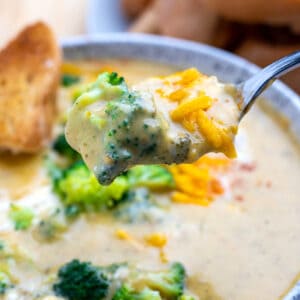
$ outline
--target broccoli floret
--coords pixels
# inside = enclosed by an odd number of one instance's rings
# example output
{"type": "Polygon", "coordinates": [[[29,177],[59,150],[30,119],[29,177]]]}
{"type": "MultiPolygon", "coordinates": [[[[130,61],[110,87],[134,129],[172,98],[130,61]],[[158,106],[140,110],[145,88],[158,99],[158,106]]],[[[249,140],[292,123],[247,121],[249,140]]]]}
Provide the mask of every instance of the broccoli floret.
{"type": "Polygon", "coordinates": [[[53,289],[56,295],[64,297],[69,300],[100,300],[105,298],[108,292],[109,286],[109,282],[105,276],[98,267],[94,267],[90,262],[81,262],[78,260],[74,260],[61,267],[58,273],[58,281],[53,285],[53,289]]]}
{"type": "Polygon", "coordinates": [[[123,176],[116,178],[114,182],[108,186],[103,186],[99,184],[96,178],[88,169],[83,162],[78,162],[63,171],[62,176],[55,181],[54,188],[60,197],[61,200],[69,212],[75,211],[97,211],[101,209],[114,206],[122,197],[128,189],[128,180],[123,176]]]}
{"type": "Polygon", "coordinates": [[[108,299],[118,300],[194,300],[194,298],[184,293],[185,270],[180,263],[174,263],[166,270],[156,272],[152,271],[141,270],[133,266],[125,264],[115,264],[105,267],[100,267],[94,266],[87,262],[82,262],[74,260],[61,267],[58,273],[58,278],[53,287],[56,295],[65,297],[70,300],[100,300],[111,294],[108,299]]]}
{"type": "Polygon", "coordinates": [[[59,154],[74,162],[75,161],[80,160],[81,158],[80,154],[72,148],[70,146],[67,142],[64,134],[63,133],[59,135],[58,135],[54,142],[52,146],[53,150],[55,151],[59,154]]]}
{"type": "Polygon", "coordinates": [[[44,162],[48,175],[50,178],[52,182],[55,191],[57,182],[60,180],[63,174],[63,169],[60,167],[58,165],[50,156],[47,156],[44,161],[44,162]]]}
{"type": "Polygon", "coordinates": [[[112,73],[104,72],[98,76],[97,80],[94,82],[85,86],[81,91],[82,93],[78,95],[76,102],[80,107],[84,107],[99,100],[99,96],[110,100],[117,99],[123,95],[124,93],[128,92],[128,89],[123,78],[118,76],[117,73],[112,73]]]}
{"type": "Polygon", "coordinates": [[[165,168],[161,166],[157,165],[141,165],[131,168],[128,172],[128,177],[130,185],[137,186],[143,186],[147,187],[151,189],[155,189],[174,188],[175,184],[172,174],[165,168]]]}
{"type": "Polygon", "coordinates": [[[174,263],[166,270],[154,272],[150,271],[139,270],[137,269],[131,270],[131,272],[124,282],[120,289],[117,290],[112,300],[117,300],[154,299],[177,300],[182,295],[184,290],[185,276],[185,271],[183,266],[179,263],[174,263]]]}
{"type": "Polygon", "coordinates": [[[109,78],[108,80],[111,85],[119,85],[124,82],[124,78],[119,76],[118,75],[116,72],[111,72],[113,73],[109,73],[108,78],[109,78]]]}
{"type": "Polygon", "coordinates": [[[169,269],[157,272],[141,272],[138,276],[138,280],[136,284],[140,284],[153,290],[159,291],[164,298],[172,300],[175,299],[183,294],[184,287],[185,281],[185,270],[182,264],[178,263],[173,263],[169,269]]]}
{"type": "Polygon", "coordinates": [[[67,87],[71,86],[79,82],[80,81],[80,77],[75,75],[65,74],[63,74],[61,78],[61,84],[62,86],[67,87]]]}
{"type": "Polygon", "coordinates": [[[3,251],[5,248],[5,242],[1,240],[0,241],[0,251],[3,251]]]}
{"type": "Polygon", "coordinates": [[[4,272],[0,270],[0,295],[4,295],[6,293],[7,289],[12,288],[13,286],[8,275],[4,272]]]}
{"type": "MultiPolygon", "coordinates": [[[[149,93],[140,93],[134,90],[129,89],[124,79],[115,73],[103,73],[98,76],[96,81],[84,89],[82,94],[77,99],[70,111],[66,127],[68,134],[67,138],[71,145],[80,150],[82,156],[93,171],[101,184],[109,185],[114,178],[134,165],[145,162],[146,164],[150,161],[159,162],[163,159],[161,154],[157,155],[159,143],[165,139],[162,127],[161,118],[157,117],[152,95],[149,93]],[[92,152],[97,153],[101,153],[97,162],[89,160],[92,152]],[[94,136],[97,140],[92,146],[90,142],[90,136],[94,136]],[[78,123],[83,130],[78,128],[78,123]],[[94,106],[95,102],[100,106],[94,106]]],[[[147,182],[150,178],[146,178],[147,182]]]]}
{"type": "Polygon", "coordinates": [[[117,290],[112,299],[113,300],[159,300],[163,299],[160,296],[159,292],[146,288],[139,292],[134,290],[128,286],[124,285],[122,287],[117,290]]]}
{"type": "Polygon", "coordinates": [[[9,216],[12,221],[13,221],[15,229],[18,230],[24,230],[28,229],[31,225],[34,217],[34,215],[33,211],[29,208],[22,207],[14,204],[12,204],[10,205],[9,216]]]}

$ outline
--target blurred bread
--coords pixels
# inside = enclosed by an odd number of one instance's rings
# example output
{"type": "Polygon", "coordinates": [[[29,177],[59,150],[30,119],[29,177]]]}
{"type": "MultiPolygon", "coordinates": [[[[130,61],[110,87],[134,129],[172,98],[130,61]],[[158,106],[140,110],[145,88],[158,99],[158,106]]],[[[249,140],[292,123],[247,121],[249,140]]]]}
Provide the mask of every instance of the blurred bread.
{"type": "Polygon", "coordinates": [[[129,29],[129,31],[136,32],[141,32],[153,34],[160,34],[160,29],[158,16],[154,3],[150,3],[144,11],[140,13],[140,17],[135,20],[132,24],[129,29]]]}
{"type": "Polygon", "coordinates": [[[226,1],[222,0],[198,0],[217,14],[225,19],[250,24],[256,23],[257,24],[269,24],[277,26],[288,26],[296,32],[300,32],[300,0],[274,0],[270,1],[254,0],[240,1],[242,0],[230,0],[226,1]]]}
{"type": "Polygon", "coordinates": [[[42,22],[38,22],[26,28],[0,52],[0,149],[9,150],[13,152],[21,152],[30,153],[37,152],[45,146],[51,137],[53,123],[55,112],[55,102],[56,94],[59,78],[61,57],[59,48],[55,38],[52,32],[48,26],[42,22]]]}
{"type": "MultiPolygon", "coordinates": [[[[211,11],[206,9],[199,0],[165,0],[163,1],[153,1],[142,9],[139,10],[139,16],[132,24],[129,31],[138,32],[145,32],[178,37],[186,39],[198,40],[204,42],[211,43],[218,24],[218,17],[211,11]]],[[[133,9],[136,5],[136,1],[132,0],[122,1],[124,2],[131,3],[133,9]]],[[[130,9],[125,9],[125,14],[130,14],[130,9]]]]}
{"type": "MultiPolygon", "coordinates": [[[[234,52],[261,66],[265,66],[276,59],[300,48],[300,0],[276,0],[272,1],[250,0],[245,1],[235,0],[155,0],[149,1],[147,5],[141,5],[145,1],[133,0],[122,0],[128,5],[124,12],[130,15],[130,9],[134,10],[134,18],[130,31],[154,33],[188,39],[206,43],[234,52]]],[[[284,76],[284,81],[300,93],[300,70],[296,70],[284,76]]]]}
{"type": "Polygon", "coordinates": [[[216,14],[208,9],[198,0],[166,0],[162,1],[156,1],[155,7],[157,11],[158,19],[158,24],[164,24],[160,29],[161,34],[171,36],[200,41],[207,43],[211,43],[218,23],[218,19],[216,14]]]}
{"type": "Polygon", "coordinates": [[[137,17],[139,14],[143,12],[145,8],[149,5],[152,0],[121,0],[121,5],[123,10],[128,17],[131,18],[137,17]]]}

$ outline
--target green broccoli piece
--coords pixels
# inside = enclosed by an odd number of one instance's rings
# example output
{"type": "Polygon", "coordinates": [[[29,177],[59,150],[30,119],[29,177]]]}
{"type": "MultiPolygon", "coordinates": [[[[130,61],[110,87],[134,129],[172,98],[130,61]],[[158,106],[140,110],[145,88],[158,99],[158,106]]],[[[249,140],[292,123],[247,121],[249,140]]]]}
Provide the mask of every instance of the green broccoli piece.
{"type": "Polygon", "coordinates": [[[64,297],[69,300],[100,300],[105,298],[108,292],[109,286],[109,282],[105,276],[98,267],[94,267],[90,262],[81,262],[78,260],[73,260],[60,268],[58,274],[58,281],[53,285],[53,289],[56,295],[64,297]]]}
{"type": "MultiPolygon", "coordinates": [[[[136,269],[132,270],[128,277],[124,281],[122,286],[118,289],[113,297],[113,300],[140,300],[157,299],[174,300],[178,300],[181,295],[183,295],[185,279],[185,271],[183,266],[179,263],[173,263],[168,269],[160,271],[155,272],[136,269]]],[[[186,300],[191,300],[187,298],[186,300]]]]}
{"type": "Polygon", "coordinates": [[[1,240],[0,241],[0,251],[4,250],[5,248],[5,242],[1,240]]]}
{"type": "Polygon", "coordinates": [[[165,168],[161,166],[157,165],[140,165],[132,168],[128,171],[128,177],[130,185],[137,186],[143,186],[147,187],[151,189],[157,189],[174,188],[175,184],[172,174],[165,168]]]}
{"type": "Polygon", "coordinates": [[[128,286],[124,285],[122,287],[117,290],[112,299],[113,300],[159,300],[163,299],[160,296],[159,292],[146,288],[139,292],[134,290],[128,286]]]}
{"type": "Polygon", "coordinates": [[[110,295],[109,299],[118,300],[194,300],[194,298],[184,293],[185,270],[180,263],[173,263],[168,269],[155,272],[151,271],[141,270],[133,266],[126,264],[115,264],[105,267],[94,266],[90,263],[73,260],[60,268],[57,279],[53,286],[56,295],[65,297],[70,300],[100,300],[110,295]],[[120,274],[128,274],[120,277],[118,271],[121,268],[125,268],[125,272],[120,271],[120,274]]]}
{"type": "Polygon", "coordinates": [[[117,202],[121,200],[123,196],[128,189],[128,180],[123,176],[118,176],[113,183],[108,186],[103,186],[99,184],[95,176],[89,170],[82,161],[75,164],[63,171],[61,177],[57,178],[54,183],[54,190],[59,195],[62,202],[65,206],[68,212],[85,211],[97,211],[103,208],[109,208],[114,206],[117,202]]]}
{"type": "MultiPolygon", "coordinates": [[[[149,94],[145,99],[144,94],[129,89],[124,79],[115,73],[108,73],[107,72],[99,75],[96,81],[85,88],[79,96],[70,111],[68,120],[66,126],[69,133],[78,127],[79,121],[83,130],[78,129],[76,133],[76,138],[72,142],[72,137],[70,134],[70,143],[78,149],[80,149],[83,159],[91,152],[91,148],[84,146],[89,144],[89,133],[98,138],[101,142],[94,145],[99,153],[104,153],[99,159],[97,166],[93,169],[99,182],[104,185],[110,184],[113,179],[133,165],[137,165],[141,162],[146,162],[153,161],[153,156],[160,162],[164,155],[156,155],[159,141],[164,140],[164,133],[160,124],[161,120],[157,118],[155,106],[151,95],[149,94]],[[101,104],[97,111],[92,107],[95,102],[101,104]],[[136,122],[141,122],[140,126],[135,126],[136,122]],[[143,132],[140,131],[142,126],[143,132]]],[[[152,187],[161,186],[161,183],[155,182],[151,177],[152,187]]],[[[149,184],[150,178],[143,178],[149,184]]],[[[164,179],[160,177],[161,180],[169,180],[167,175],[164,179]]],[[[167,184],[171,185],[171,181],[167,184]]]]}
{"type": "Polygon", "coordinates": [[[108,82],[112,85],[119,85],[123,83],[124,82],[124,78],[119,76],[118,75],[116,72],[111,72],[113,73],[109,73],[108,78],[108,82]]]}
{"type": "Polygon", "coordinates": [[[75,75],[65,74],[64,73],[61,77],[61,85],[65,87],[68,87],[73,85],[79,82],[80,82],[80,77],[75,75]]]}
{"type": "Polygon", "coordinates": [[[74,162],[81,159],[81,155],[76,151],[72,148],[70,146],[66,140],[65,136],[62,132],[62,134],[58,135],[54,142],[52,146],[53,150],[57,152],[59,154],[65,157],[74,162]]]}
{"type": "Polygon", "coordinates": [[[78,97],[76,100],[76,104],[81,108],[98,101],[101,96],[105,99],[111,99],[109,100],[117,99],[125,93],[129,91],[123,78],[124,77],[120,77],[115,73],[111,73],[105,72],[100,74],[96,80],[96,81],[83,87],[78,95],[78,97]]]}
{"type": "Polygon", "coordinates": [[[153,290],[159,291],[162,296],[167,299],[174,300],[183,294],[185,282],[185,270],[182,264],[178,263],[173,263],[169,269],[157,272],[141,272],[138,276],[136,284],[139,285],[143,285],[153,290]]]}
{"type": "Polygon", "coordinates": [[[197,300],[192,296],[188,295],[184,294],[185,295],[181,295],[178,299],[179,300],[197,300]]]}
{"type": "Polygon", "coordinates": [[[11,203],[9,213],[9,218],[13,221],[15,229],[18,230],[24,230],[28,229],[31,225],[34,217],[34,215],[33,211],[29,208],[22,207],[11,203]]]}
{"type": "Polygon", "coordinates": [[[8,275],[4,272],[0,270],[0,295],[4,295],[9,288],[13,287],[13,286],[8,275]]]}
{"type": "Polygon", "coordinates": [[[50,178],[52,182],[55,191],[57,182],[60,180],[63,174],[63,169],[56,163],[54,159],[49,156],[46,156],[44,160],[45,167],[50,178]]]}

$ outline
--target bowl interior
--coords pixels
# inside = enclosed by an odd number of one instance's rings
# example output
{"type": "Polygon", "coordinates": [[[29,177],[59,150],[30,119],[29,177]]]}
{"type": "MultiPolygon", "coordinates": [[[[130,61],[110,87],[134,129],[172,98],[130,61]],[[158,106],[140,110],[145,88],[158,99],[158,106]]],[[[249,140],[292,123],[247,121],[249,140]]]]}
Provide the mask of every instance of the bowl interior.
{"type": "MultiPolygon", "coordinates": [[[[207,74],[214,74],[221,80],[225,82],[237,83],[246,79],[260,70],[257,66],[237,56],[216,48],[201,44],[177,39],[147,35],[122,33],[123,34],[107,34],[85,37],[77,37],[65,40],[62,42],[65,59],[73,60],[86,59],[95,59],[103,57],[109,58],[116,57],[122,57],[152,61],[169,64],[183,68],[191,67],[195,67],[207,74]]],[[[276,81],[266,92],[264,97],[278,110],[282,112],[290,121],[291,130],[300,141],[300,99],[298,95],[280,81],[276,81]]],[[[285,299],[300,299],[300,282],[285,299]]]]}

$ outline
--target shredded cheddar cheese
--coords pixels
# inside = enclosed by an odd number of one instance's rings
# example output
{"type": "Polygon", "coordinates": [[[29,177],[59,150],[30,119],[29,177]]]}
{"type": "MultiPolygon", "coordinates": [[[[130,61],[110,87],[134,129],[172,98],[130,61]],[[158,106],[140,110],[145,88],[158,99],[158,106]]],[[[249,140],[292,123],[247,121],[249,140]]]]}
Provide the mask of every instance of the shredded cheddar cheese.
{"type": "Polygon", "coordinates": [[[156,91],[160,96],[164,97],[173,102],[177,102],[178,106],[169,114],[172,120],[179,123],[187,130],[192,133],[198,131],[208,143],[215,149],[226,154],[229,157],[235,157],[236,155],[232,137],[236,133],[237,127],[226,129],[209,115],[207,112],[218,99],[214,99],[207,95],[204,90],[199,90],[199,87],[203,80],[208,77],[200,73],[196,68],[191,68],[166,77],[162,77],[163,82],[163,86],[156,91]]]}
{"type": "MultiPolygon", "coordinates": [[[[204,111],[198,110],[197,121],[198,128],[201,133],[206,139],[214,148],[218,149],[224,153],[229,157],[236,157],[236,151],[229,133],[224,129],[220,127],[216,124],[206,115],[204,111]]],[[[231,128],[231,133],[236,132],[236,128],[231,128]]]]}
{"type": "Polygon", "coordinates": [[[197,80],[201,79],[202,75],[203,77],[204,75],[200,73],[197,69],[193,68],[191,68],[186,70],[185,70],[181,72],[178,72],[173,75],[174,77],[179,76],[179,80],[176,82],[183,85],[185,85],[189,84],[197,80]]]}
{"type": "Polygon", "coordinates": [[[122,240],[129,240],[133,238],[128,234],[128,232],[122,229],[117,229],[115,232],[116,237],[117,237],[122,240]]]}
{"type": "Polygon", "coordinates": [[[163,233],[156,232],[145,236],[145,240],[147,244],[153,247],[155,247],[159,249],[159,255],[162,263],[167,263],[168,261],[164,248],[167,243],[167,236],[163,233]]]}
{"type": "MultiPolygon", "coordinates": [[[[144,243],[146,243],[146,246],[150,246],[158,249],[161,262],[165,263],[169,262],[168,261],[164,248],[167,243],[167,236],[163,233],[155,232],[144,236],[144,243]]],[[[145,246],[141,240],[134,237],[125,230],[121,229],[117,229],[115,232],[115,236],[119,239],[124,241],[128,241],[130,243],[136,248],[139,250],[143,250],[144,246],[145,246]]]]}
{"type": "Polygon", "coordinates": [[[141,250],[143,249],[143,245],[136,239],[132,236],[126,231],[122,229],[118,229],[115,231],[115,235],[118,239],[130,242],[133,246],[139,250],[141,250]]]}
{"type": "Polygon", "coordinates": [[[160,248],[165,246],[167,242],[167,238],[165,234],[157,232],[145,236],[145,241],[150,245],[154,247],[156,247],[160,248]]]}
{"type": "Polygon", "coordinates": [[[188,115],[199,110],[203,110],[208,108],[212,105],[213,99],[207,96],[203,93],[202,92],[199,96],[194,98],[190,100],[188,100],[182,103],[175,109],[171,112],[171,118],[175,121],[179,121],[188,115]]]}
{"type": "Polygon", "coordinates": [[[230,159],[224,157],[205,155],[193,164],[183,164],[171,166],[170,169],[174,177],[176,185],[176,190],[172,195],[172,200],[175,202],[185,204],[195,204],[203,206],[207,206],[214,200],[217,195],[221,195],[225,192],[221,182],[220,177],[225,170],[230,166],[230,159]]]}

